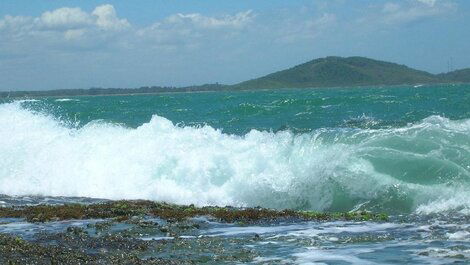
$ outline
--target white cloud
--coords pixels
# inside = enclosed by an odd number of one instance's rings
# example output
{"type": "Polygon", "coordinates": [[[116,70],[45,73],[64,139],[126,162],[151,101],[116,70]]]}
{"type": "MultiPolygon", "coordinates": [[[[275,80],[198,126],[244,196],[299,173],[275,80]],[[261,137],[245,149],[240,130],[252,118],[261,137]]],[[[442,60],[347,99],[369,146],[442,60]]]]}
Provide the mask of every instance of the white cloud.
{"type": "Polygon", "coordinates": [[[75,8],[65,7],[45,12],[37,17],[15,16],[6,16],[0,20],[0,34],[3,36],[0,39],[0,52],[5,54],[10,53],[33,54],[39,51],[43,53],[49,53],[55,50],[65,50],[69,52],[124,45],[123,42],[126,38],[130,39],[125,29],[131,28],[130,24],[127,20],[118,17],[113,6],[109,5],[102,5],[97,7],[91,12],[86,12],[79,8],[75,8]]]}
{"type": "Polygon", "coordinates": [[[79,8],[71,8],[67,7],[61,8],[51,11],[46,11],[39,17],[34,20],[36,26],[41,27],[46,30],[49,29],[65,30],[70,29],[81,29],[94,27],[106,30],[121,30],[130,27],[129,22],[125,19],[118,18],[115,10],[112,5],[107,4],[105,5],[97,6],[92,12],[91,14],[86,12],[79,8]]]}
{"type": "Polygon", "coordinates": [[[297,43],[310,43],[337,22],[336,14],[325,11],[319,12],[315,9],[291,12],[257,14],[251,10],[219,15],[210,15],[198,13],[176,13],[146,26],[133,25],[125,18],[119,16],[112,5],[100,5],[90,12],[80,8],[66,7],[45,12],[37,17],[7,16],[0,20],[0,54],[21,54],[26,57],[43,56],[50,58],[64,54],[80,56],[81,53],[90,52],[134,57],[138,54],[148,54],[142,58],[160,58],[172,56],[204,56],[204,54],[216,54],[222,60],[231,60],[245,55],[247,49],[257,50],[259,46],[268,47],[275,45],[293,45],[297,43]]]}
{"type": "Polygon", "coordinates": [[[125,19],[119,19],[116,14],[116,12],[113,6],[108,4],[96,7],[92,14],[97,17],[95,22],[98,27],[108,30],[121,30],[130,27],[130,26],[129,22],[125,19]]]}
{"type": "Polygon", "coordinates": [[[433,6],[436,4],[437,0],[416,0],[419,2],[427,5],[432,7],[433,6]]]}
{"type": "Polygon", "coordinates": [[[65,39],[68,40],[77,40],[81,38],[85,35],[86,31],[83,29],[69,29],[71,30],[67,30],[64,34],[65,39]]]}
{"type": "Polygon", "coordinates": [[[150,26],[137,30],[137,36],[146,41],[152,42],[154,46],[161,46],[167,48],[184,47],[193,49],[199,47],[204,42],[209,42],[215,39],[225,39],[233,37],[237,35],[253,22],[255,15],[250,9],[249,11],[240,12],[233,15],[228,15],[217,17],[205,16],[198,13],[182,14],[180,13],[172,15],[150,26]]]}
{"type": "Polygon", "coordinates": [[[28,38],[34,38],[38,45],[52,44],[55,48],[60,47],[61,39],[64,46],[71,45],[71,42],[94,46],[93,42],[98,41],[103,44],[104,39],[109,38],[114,43],[117,37],[122,42],[128,42],[124,46],[131,47],[133,43],[141,41],[152,42],[156,45],[184,45],[198,46],[198,41],[215,35],[225,38],[243,29],[253,21],[255,14],[250,10],[231,15],[215,16],[207,16],[197,13],[183,14],[179,13],[170,16],[147,27],[133,28],[127,19],[118,17],[116,11],[112,5],[107,4],[98,6],[90,13],[86,12],[79,8],[65,7],[45,12],[38,17],[6,16],[0,20],[0,29],[5,37],[3,38],[4,44],[14,47],[15,42],[27,43],[28,38]]]}
{"type": "Polygon", "coordinates": [[[210,17],[202,15],[198,13],[186,14],[181,14],[181,13],[171,16],[166,19],[166,23],[174,24],[187,25],[191,25],[200,28],[212,29],[228,27],[237,28],[241,28],[252,22],[254,16],[253,11],[249,10],[244,12],[240,12],[234,15],[227,15],[219,18],[215,17],[210,17]]]}
{"type": "Polygon", "coordinates": [[[91,16],[79,8],[69,8],[65,7],[50,11],[44,12],[39,18],[35,19],[35,23],[39,26],[43,26],[47,29],[51,29],[56,28],[61,29],[80,28],[90,26],[93,22],[91,16]]]}
{"type": "Polygon", "coordinates": [[[28,17],[20,16],[13,16],[7,15],[2,19],[0,21],[0,31],[4,31],[3,37],[12,36],[20,36],[29,31],[32,30],[33,26],[33,22],[32,18],[28,17]]]}
{"type": "Polygon", "coordinates": [[[283,44],[290,44],[298,42],[311,42],[323,34],[342,29],[334,25],[340,25],[344,28],[355,28],[359,30],[364,28],[402,25],[427,18],[449,13],[456,8],[452,0],[411,0],[395,1],[390,1],[372,6],[354,20],[344,21],[342,16],[329,11],[328,7],[330,2],[324,1],[323,8],[315,8],[304,7],[299,10],[286,10],[268,15],[256,14],[251,10],[216,16],[211,16],[199,13],[178,13],[167,17],[148,26],[132,26],[127,19],[119,17],[114,7],[108,4],[97,6],[92,12],[87,12],[77,7],[65,7],[45,12],[37,17],[13,16],[6,16],[0,20],[0,45],[0,49],[7,47],[11,50],[16,49],[27,49],[27,45],[57,49],[65,48],[72,51],[75,46],[91,49],[95,47],[122,47],[129,49],[138,47],[171,49],[188,48],[197,48],[213,46],[222,41],[240,40],[243,38],[265,43],[277,42],[283,44]],[[359,21],[359,24],[351,23],[351,21],[359,21]]]}
{"type": "Polygon", "coordinates": [[[371,24],[399,25],[411,23],[425,19],[444,15],[455,11],[455,4],[449,0],[440,1],[436,0],[410,0],[406,1],[398,1],[388,2],[383,5],[381,12],[377,12],[373,7],[370,11],[370,15],[359,20],[364,23],[371,24]]]}
{"type": "Polygon", "coordinates": [[[71,8],[67,7],[45,12],[38,17],[12,16],[7,15],[2,19],[0,19],[0,30],[14,32],[20,32],[26,35],[36,35],[42,32],[55,31],[61,34],[67,33],[67,36],[74,35],[82,35],[87,31],[91,31],[99,29],[109,31],[118,31],[130,27],[129,22],[125,19],[118,18],[114,7],[110,5],[103,5],[95,8],[92,13],[88,13],[79,8],[71,8]]]}

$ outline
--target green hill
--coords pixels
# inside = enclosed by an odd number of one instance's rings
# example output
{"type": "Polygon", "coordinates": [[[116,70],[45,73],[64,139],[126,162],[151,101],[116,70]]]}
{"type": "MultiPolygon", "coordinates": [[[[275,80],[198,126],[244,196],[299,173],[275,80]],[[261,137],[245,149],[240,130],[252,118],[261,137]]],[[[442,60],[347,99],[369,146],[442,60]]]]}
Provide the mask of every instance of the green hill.
{"type": "Polygon", "coordinates": [[[270,74],[263,77],[247,81],[234,85],[234,88],[245,89],[280,88],[324,87],[341,86],[385,85],[432,83],[441,82],[440,77],[426,72],[413,69],[406,66],[388,62],[380,61],[362,57],[327,57],[313,60],[303,64],[298,65],[289,69],[270,74]]]}
{"type": "Polygon", "coordinates": [[[450,72],[437,75],[440,79],[450,82],[455,82],[470,83],[470,68],[465,68],[467,69],[463,69],[450,72]]]}

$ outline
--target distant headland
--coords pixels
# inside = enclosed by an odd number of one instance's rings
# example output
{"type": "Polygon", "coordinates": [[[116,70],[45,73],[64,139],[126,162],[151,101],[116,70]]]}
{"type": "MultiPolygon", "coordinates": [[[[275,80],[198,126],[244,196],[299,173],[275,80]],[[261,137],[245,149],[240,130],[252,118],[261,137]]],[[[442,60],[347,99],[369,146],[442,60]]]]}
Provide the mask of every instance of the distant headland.
{"type": "Polygon", "coordinates": [[[331,56],[314,60],[258,78],[232,85],[214,84],[206,84],[197,86],[177,87],[167,87],[157,86],[134,88],[103,88],[50,90],[42,91],[22,91],[0,92],[0,98],[19,97],[64,96],[107,95],[128,94],[142,94],[172,92],[222,91],[233,90],[269,89],[286,88],[310,88],[333,87],[360,86],[385,85],[406,85],[445,83],[470,83],[470,68],[463,69],[439,74],[433,74],[408,67],[404,65],[361,57],[341,57],[331,56]]]}

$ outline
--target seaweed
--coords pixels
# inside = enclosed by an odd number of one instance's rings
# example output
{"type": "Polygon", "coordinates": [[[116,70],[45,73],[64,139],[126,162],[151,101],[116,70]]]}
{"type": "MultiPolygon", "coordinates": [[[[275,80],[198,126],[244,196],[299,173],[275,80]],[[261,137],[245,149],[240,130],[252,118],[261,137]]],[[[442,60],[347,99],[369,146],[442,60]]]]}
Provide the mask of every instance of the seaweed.
{"type": "Polygon", "coordinates": [[[212,206],[210,207],[197,207],[193,205],[179,205],[142,200],[120,200],[86,205],[84,204],[42,205],[17,207],[8,207],[0,208],[0,217],[24,218],[30,222],[43,222],[76,219],[102,219],[113,218],[117,221],[125,221],[135,216],[152,216],[157,217],[171,221],[180,221],[189,218],[200,216],[210,216],[217,219],[222,222],[246,222],[250,223],[260,221],[266,221],[284,219],[292,219],[322,221],[342,220],[361,221],[387,221],[388,215],[381,213],[373,213],[364,211],[336,213],[305,211],[299,211],[287,209],[283,210],[277,210],[258,207],[251,208],[221,207],[212,206]]]}

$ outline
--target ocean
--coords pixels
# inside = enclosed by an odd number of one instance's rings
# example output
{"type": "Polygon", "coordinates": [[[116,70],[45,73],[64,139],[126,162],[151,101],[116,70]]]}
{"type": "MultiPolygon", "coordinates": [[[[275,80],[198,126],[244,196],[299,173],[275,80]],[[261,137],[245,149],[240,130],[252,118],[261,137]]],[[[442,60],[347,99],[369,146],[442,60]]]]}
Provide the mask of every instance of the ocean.
{"type": "MultiPolygon", "coordinates": [[[[311,210],[325,212],[366,211],[390,214],[390,220],[384,223],[364,222],[315,222],[287,223],[245,226],[214,224],[201,233],[216,237],[239,238],[239,244],[257,253],[246,263],[361,264],[403,263],[430,264],[469,263],[470,256],[470,85],[447,85],[265,90],[99,96],[4,99],[0,105],[0,193],[6,196],[0,203],[4,206],[41,203],[56,203],[100,199],[143,199],[198,206],[262,207],[276,209],[311,210]],[[253,233],[263,236],[255,244],[244,237],[253,233]]],[[[0,226],[0,232],[21,233],[10,226],[0,226]]]]}

